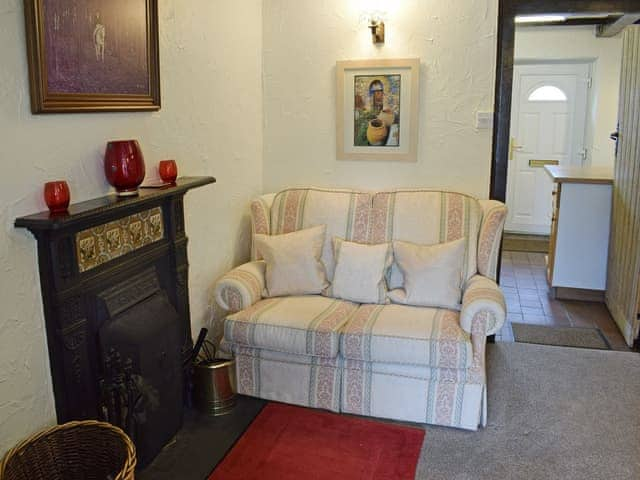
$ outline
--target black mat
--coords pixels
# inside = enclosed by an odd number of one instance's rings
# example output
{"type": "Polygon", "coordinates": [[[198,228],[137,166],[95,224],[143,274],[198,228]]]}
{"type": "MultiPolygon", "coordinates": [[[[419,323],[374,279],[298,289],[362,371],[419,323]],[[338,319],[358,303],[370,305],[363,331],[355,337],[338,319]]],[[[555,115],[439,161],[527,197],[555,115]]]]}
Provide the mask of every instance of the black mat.
{"type": "Polygon", "coordinates": [[[545,345],[606,350],[611,350],[610,344],[598,328],[576,327],[563,327],[536,325],[517,323],[511,323],[512,328],[515,341],[521,343],[529,343],[545,345]]]}

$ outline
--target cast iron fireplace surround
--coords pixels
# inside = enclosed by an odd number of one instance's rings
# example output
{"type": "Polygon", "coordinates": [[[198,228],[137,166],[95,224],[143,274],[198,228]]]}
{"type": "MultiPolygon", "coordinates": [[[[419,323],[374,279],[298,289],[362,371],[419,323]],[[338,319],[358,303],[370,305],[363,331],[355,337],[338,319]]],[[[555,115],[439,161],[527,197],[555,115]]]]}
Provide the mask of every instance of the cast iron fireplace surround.
{"type": "Polygon", "coordinates": [[[187,177],[178,179],[175,185],[158,189],[142,189],[137,197],[121,198],[111,195],[72,205],[65,214],[40,213],[15,219],[15,226],[29,229],[37,239],[40,279],[57,417],[59,423],[82,419],[105,419],[128,428],[136,444],[140,464],[148,463],[181,426],[186,377],[183,364],[189,357],[193,346],[190,324],[188,284],[187,240],[184,223],[183,197],[189,189],[215,182],[214,177],[187,177]],[[113,392],[131,392],[131,385],[137,390],[132,394],[145,399],[136,411],[113,392]],[[138,425],[130,421],[137,415],[138,425]]]}

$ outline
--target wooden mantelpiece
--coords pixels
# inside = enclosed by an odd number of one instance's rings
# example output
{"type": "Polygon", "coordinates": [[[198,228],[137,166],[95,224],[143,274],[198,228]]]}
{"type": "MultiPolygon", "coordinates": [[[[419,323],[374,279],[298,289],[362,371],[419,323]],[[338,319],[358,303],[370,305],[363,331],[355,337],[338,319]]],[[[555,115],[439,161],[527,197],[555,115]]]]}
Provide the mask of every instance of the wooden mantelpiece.
{"type": "MultiPolygon", "coordinates": [[[[155,289],[160,289],[180,317],[181,356],[187,358],[192,347],[188,292],[187,240],[184,224],[183,197],[188,190],[215,182],[214,177],[183,177],[170,187],[141,189],[138,196],[121,198],[114,194],[71,205],[65,214],[51,214],[47,211],[15,219],[15,227],[29,229],[37,239],[40,280],[57,416],[59,423],[75,419],[99,418],[99,382],[102,372],[98,334],[108,317],[105,306],[105,293],[120,288],[141,272],[153,272],[155,289]]],[[[130,301],[127,297],[144,296],[145,282],[140,282],[132,287],[133,291],[123,289],[122,302],[130,301]]]]}

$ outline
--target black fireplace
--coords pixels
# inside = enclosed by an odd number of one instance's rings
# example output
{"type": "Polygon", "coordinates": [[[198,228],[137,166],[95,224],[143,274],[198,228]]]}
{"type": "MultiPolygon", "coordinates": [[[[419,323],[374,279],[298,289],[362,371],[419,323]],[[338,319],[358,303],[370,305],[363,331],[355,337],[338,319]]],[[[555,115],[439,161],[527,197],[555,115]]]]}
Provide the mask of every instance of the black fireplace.
{"type": "Polygon", "coordinates": [[[179,178],[176,185],[162,189],[143,189],[136,198],[119,198],[113,195],[73,205],[66,214],[54,215],[45,212],[16,219],[15,226],[29,229],[37,239],[41,286],[57,416],[59,423],[81,419],[103,419],[122,427],[131,437],[136,445],[139,465],[146,465],[176,433],[182,422],[182,407],[188,380],[184,365],[192,350],[188,295],[187,239],[184,230],[183,197],[189,189],[215,182],[212,177],[179,178]]]}

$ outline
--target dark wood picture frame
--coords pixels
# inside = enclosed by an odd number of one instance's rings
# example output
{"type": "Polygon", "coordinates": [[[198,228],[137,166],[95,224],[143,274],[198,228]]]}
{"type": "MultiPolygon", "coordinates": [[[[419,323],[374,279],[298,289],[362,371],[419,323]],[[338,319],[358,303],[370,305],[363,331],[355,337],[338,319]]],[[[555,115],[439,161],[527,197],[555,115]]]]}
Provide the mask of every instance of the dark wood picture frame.
{"type": "Polygon", "coordinates": [[[607,13],[614,12],[627,13],[639,11],[638,0],[499,0],[497,40],[497,52],[494,115],[491,174],[490,183],[490,198],[504,202],[506,201],[508,158],[513,78],[515,31],[515,16],[556,13],[607,13]]]}
{"type": "MultiPolygon", "coordinates": [[[[87,92],[61,93],[49,90],[45,38],[45,29],[44,0],[24,0],[24,4],[31,103],[32,113],[96,112],[148,111],[159,110],[161,106],[160,87],[158,23],[158,0],[144,0],[146,11],[146,30],[145,34],[146,46],[146,73],[148,84],[147,92],[141,93],[101,93],[87,92]]],[[[103,0],[106,4],[111,0],[103,0]]]]}

